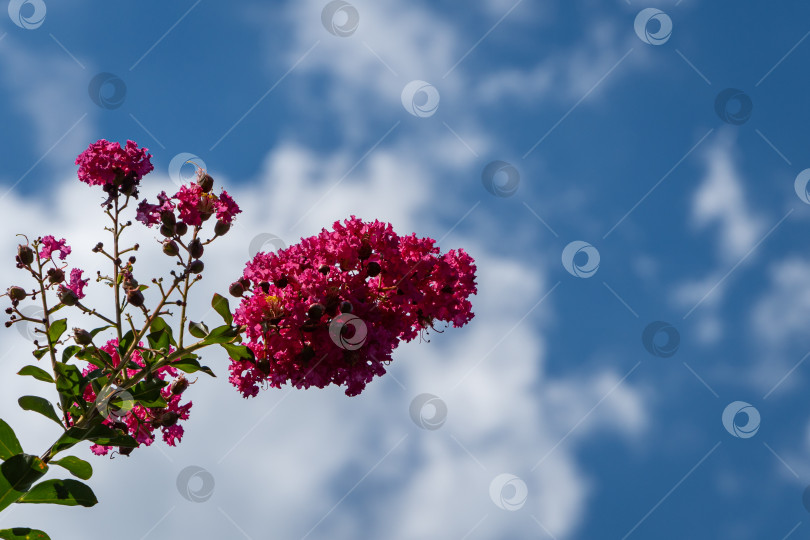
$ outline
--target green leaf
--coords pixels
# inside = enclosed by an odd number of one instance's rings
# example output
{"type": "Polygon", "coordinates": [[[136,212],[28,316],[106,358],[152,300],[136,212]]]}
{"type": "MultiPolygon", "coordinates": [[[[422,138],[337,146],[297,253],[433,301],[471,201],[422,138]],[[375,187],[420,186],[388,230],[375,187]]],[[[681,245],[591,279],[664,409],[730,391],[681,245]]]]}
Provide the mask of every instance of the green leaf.
{"type": "Polygon", "coordinates": [[[238,329],[229,325],[225,325],[214,328],[204,340],[207,344],[215,344],[230,343],[234,341],[239,335],[238,329]]]}
{"type": "Polygon", "coordinates": [[[215,378],[216,376],[213,371],[207,366],[201,366],[198,360],[189,357],[187,358],[182,358],[171,363],[171,366],[190,374],[199,371],[201,371],[215,378]]]}
{"type": "Polygon", "coordinates": [[[161,389],[165,387],[168,383],[157,379],[153,379],[150,381],[143,381],[130,388],[129,392],[134,400],[146,407],[165,407],[166,403],[161,394],[161,389]]]}
{"type": "Polygon", "coordinates": [[[16,527],[14,528],[0,530],[0,539],[7,540],[51,540],[49,536],[41,530],[37,530],[25,527],[16,527]]]}
{"type": "Polygon", "coordinates": [[[158,350],[164,349],[168,350],[173,341],[170,332],[164,329],[147,334],[147,340],[151,348],[158,350]]]}
{"type": "Polygon", "coordinates": [[[37,396],[23,396],[18,399],[19,405],[25,410],[37,412],[48,418],[53,420],[61,426],[63,426],[51,403],[47,399],[37,396]]]}
{"type": "Polygon", "coordinates": [[[206,337],[210,332],[207,326],[203,322],[198,323],[191,321],[189,323],[189,333],[194,337],[201,339],[206,337]]]}
{"type": "Polygon", "coordinates": [[[82,429],[74,427],[66,431],[53,445],[52,450],[53,455],[69,448],[84,440],[92,441],[100,445],[106,446],[137,447],[139,443],[129,435],[125,435],[104,425],[100,424],[90,428],[82,429]]]}
{"type": "Polygon", "coordinates": [[[12,428],[4,421],[0,418],[0,459],[6,460],[17,454],[21,454],[23,450],[12,428]]]}
{"type": "Polygon", "coordinates": [[[98,503],[98,501],[91,488],[85,484],[76,480],[68,479],[61,480],[57,479],[50,479],[35,485],[16,502],[21,503],[44,504],[56,504],[68,506],[78,506],[91,507],[98,503]]]}
{"type": "Polygon", "coordinates": [[[227,325],[231,325],[233,321],[233,317],[230,308],[228,299],[216,293],[212,297],[212,306],[217,313],[221,316],[227,325]]]}
{"type": "Polygon", "coordinates": [[[107,326],[100,327],[92,330],[90,333],[91,336],[94,337],[99,333],[105,330],[113,327],[113,325],[105,325],[107,326]]]}
{"type": "Polygon", "coordinates": [[[33,356],[39,360],[47,354],[49,350],[48,348],[44,348],[42,349],[37,349],[33,351],[32,352],[33,356]]]}
{"type": "Polygon", "coordinates": [[[65,393],[72,397],[80,397],[83,384],[82,375],[78,368],[74,365],[58,363],[54,366],[58,375],[56,382],[57,390],[61,393],[65,393]]]}
{"type": "Polygon", "coordinates": [[[234,360],[255,360],[255,355],[251,349],[244,345],[238,345],[225,343],[220,345],[228,352],[230,357],[234,360]]]}
{"type": "Polygon", "coordinates": [[[119,356],[123,358],[124,354],[128,349],[134,339],[134,334],[132,330],[128,330],[122,337],[121,340],[117,346],[119,352],[119,356]]]}
{"type": "Polygon", "coordinates": [[[164,330],[168,333],[169,338],[171,345],[176,347],[177,344],[173,337],[171,327],[166,323],[164,319],[160,317],[156,317],[152,322],[150,328],[151,332],[155,333],[164,330]]]}
{"type": "Polygon", "coordinates": [[[49,468],[39,457],[22,453],[13,456],[0,465],[0,510],[4,509],[17,500],[29,489],[31,485],[44,475],[49,468]]]}
{"type": "Polygon", "coordinates": [[[67,347],[63,350],[62,357],[62,363],[66,363],[72,357],[82,350],[82,347],[76,345],[72,345],[67,347]]]}
{"type": "Polygon", "coordinates": [[[18,373],[18,375],[27,376],[31,376],[38,380],[45,382],[54,383],[54,381],[50,374],[44,370],[36,366],[29,365],[22,368],[18,373]]]}
{"type": "Polygon", "coordinates": [[[48,337],[51,344],[56,343],[61,336],[65,331],[67,327],[67,319],[59,319],[51,323],[48,333],[48,337]]]}
{"type": "Polygon", "coordinates": [[[72,474],[80,479],[87,480],[91,478],[93,472],[91,464],[75,456],[67,456],[59,460],[51,460],[50,465],[57,465],[66,469],[72,474]]]}

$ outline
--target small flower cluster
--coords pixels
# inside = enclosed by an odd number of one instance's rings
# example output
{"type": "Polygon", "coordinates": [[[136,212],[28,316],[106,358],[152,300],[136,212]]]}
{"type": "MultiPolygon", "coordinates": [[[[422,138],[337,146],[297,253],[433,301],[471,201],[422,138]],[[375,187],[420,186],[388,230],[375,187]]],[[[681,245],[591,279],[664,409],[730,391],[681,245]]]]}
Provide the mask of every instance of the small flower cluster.
{"type": "Polygon", "coordinates": [[[452,250],[442,256],[433,239],[397,235],[390,224],[378,221],[368,223],[352,217],[342,223],[335,222],[333,231],[326,230],[276,253],[259,253],[247,264],[242,278],[231,286],[231,295],[244,297],[235,313],[235,322],[246,327],[247,344],[256,360],[231,359],[230,381],[246,397],[255,396],[263,381],[276,388],[287,382],[298,388],[323,387],[330,384],[345,385],[348,396],[358,395],[374,377],[382,375],[394,349],[400,341],[410,341],[439,320],[460,328],[473,317],[469,296],[476,293],[474,260],[463,250],[452,250]]]}
{"type": "Polygon", "coordinates": [[[139,148],[134,141],[128,140],[124,148],[118,143],[101,139],[91,145],[77,157],[75,164],[79,166],[78,173],[79,180],[90,185],[101,185],[108,192],[114,187],[118,187],[125,193],[133,193],[143,176],[154,170],[148,148],[139,148]]]}
{"type": "Polygon", "coordinates": [[[213,178],[202,170],[198,168],[197,175],[197,181],[190,184],[181,186],[178,192],[170,198],[165,191],[158,194],[158,204],[151,204],[145,199],[140,203],[137,209],[136,220],[149,227],[162,223],[161,232],[167,231],[166,236],[171,236],[178,226],[184,231],[189,227],[200,226],[216,213],[217,222],[215,226],[215,233],[222,236],[228,231],[235,216],[241,212],[240,208],[224,189],[218,197],[211,192],[214,183],[213,178]]]}
{"type": "MultiPolygon", "coordinates": [[[[188,386],[188,381],[171,366],[166,366],[153,372],[153,377],[165,382],[167,376],[174,380],[159,392],[168,405],[164,408],[150,408],[137,404],[126,410],[113,411],[111,406],[103,424],[120,429],[128,433],[141,445],[148,446],[155,442],[154,431],[160,428],[164,442],[170,446],[175,446],[182,438],[185,429],[178,422],[188,419],[192,401],[181,405],[181,395],[188,386]]],[[[118,340],[112,339],[99,348],[111,356],[114,369],[119,366],[120,360],[117,348],[118,340]]],[[[83,397],[89,403],[96,401],[96,394],[91,385],[87,385],[83,397]]],[[[106,455],[112,447],[94,444],[90,450],[97,455],[106,455]]],[[[136,349],[130,359],[139,366],[144,367],[144,361],[136,349]]],[[[98,368],[91,364],[83,369],[83,377],[98,368]]],[[[136,374],[138,369],[126,369],[128,376],[136,374]]],[[[121,449],[121,453],[128,453],[132,449],[121,449]]],[[[121,399],[127,395],[122,393],[121,399]]]]}

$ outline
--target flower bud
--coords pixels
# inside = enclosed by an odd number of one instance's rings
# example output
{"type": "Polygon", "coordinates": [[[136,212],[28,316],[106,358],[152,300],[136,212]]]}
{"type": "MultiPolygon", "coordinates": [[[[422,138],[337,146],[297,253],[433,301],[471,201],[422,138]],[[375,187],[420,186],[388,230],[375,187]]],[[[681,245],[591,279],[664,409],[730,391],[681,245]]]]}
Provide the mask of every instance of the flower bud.
{"type": "Polygon", "coordinates": [[[59,268],[50,268],[47,272],[48,279],[49,283],[53,284],[57,284],[63,282],[65,278],[65,275],[63,270],[59,268]]]}
{"type": "Polygon", "coordinates": [[[375,277],[381,273],[381,267],[379,263],[373,261],[368,263],[367,270],[367,275],[370,277],[375,277]]]}
{"type": "Polygon", "coordinates": [[[177,256],[179,253],[179,248],[176,242],[172,241],[169,241],[163,244],[163,252],[167,255],[172,256],[177,256]]]}
{"type": "Polygon", "coordinates": [[[307,314],[309,318],[315,321],[319,320],[325,312],[325,308],[322,304],[318,303],[314,303],[308,308],[307,314]]]}
{"type": "Polygon", "coordinates": [[[324,264],[319,266],[318,271],[319,272],[324,275],[328,275],[330,268],[328,265],[324,264]]]}
{"type": "Polygon", "coordinates": [[[139,307],[143,306],[144,302],[144,295],[140,290],[136,289],[129,289],[126,294],[127,302],[132,306],[139,307]]]}
{"type": "Polygon", "coordinates": [[[188,247],[190,254],[192,258],[199,259],[203,254],[204,250],[204,246],[199,238],[196,238],[189,242],[188,247]]]}
{"type": "Polygon", "coordinates": [[[179,413],[172,411],[167,411],[160,415],[158,419],[158,423],[163,427],[169,427],[174,425],[178,422],[179,418],[179,413]]]}
{"type": "Polygon", "coordinates": [[[233,296],[238,298],[243,296],[244,292],[244,286],[238,281],[231,284],[229,288],[229,293],[233,296]]]}
{"type": "Polygon", "coordinates": [[[61,287],[57,295],[63,304],[69,306],[75,306],[79,299],[76,294],[70,289],[63,287],[61,287]]]}
{"type": "Polygon", "coordinates": [[[79,328],[74,328],[74,339],[77,344],[82,346],[86,346],[92,344],[92,337],[90,333],[83,329],[79,328]]]}
{"type": "Polygon", "coordinates": [[[285,288],[288,284],[288,280],[287,276],[283,276],[276,280],[274,281],[274,285],[279,288],[281,289],[285,288]]]}
{"type": "Polygon", "coordinates": [[[170,226],[165,224],[162,224],[159,233],[165,237],[170,237],[174,236],[175,232],[175,230],[174,226],[170,226]]]}
{"type": "Polygon", "coordinates": [[[189,271],[194,274],[199,274],[203,271],[204,267],[204,262],[198,259],[193,261],[192,261],[190,265],[189,266],[189,271]]]}
{"type": "Polygon", "coordinates": [[[248,290],[251,286],[250,280],[247,279],[243,277],[236,280],[242,285],[245,290],[248,290]]]}
{"type": "Polygon", "coordinates": [[[134,448],[132,447],[119,447],[118,450],[120,455],[124,456],[128,456],[133,452],[134,448]]]}
{"type": "Polygon", "coordinates": [[[26,291],[22,288],[18,286],[11,286],[7,292],[11,300],[16,302],[24,299],[27,295],[26,291]]]}
{"type": "Polygon", "coordinates": [[[261,290],[262,290],[264,294],[268,294],[270,285],[268,282],[262,282],[258,284],[261,290]]]}
{"type": "Polygon", "coordinates": [[[215,223],[214,231],[217,236],[223,236],[231,229],[231,224],[217,219],[216,225],[215,223]]]}
{"type": "Polygon", "coordinates": [[[186,234],[188,231],[188,225],[184,222],[181,221],[176,223],[175,228],[175,232],[178,236],[182,236],[186,234]]]}
{"type": "Polygon", "coordinates": [[[206,193],[210,192],[213,187],[214,183],[214,179],[208,174],[201,171],[198,171],[198,183],[202,189],[202,191],[206,193]]]}
{"type": "Polygon", "coordinates": [[[169,210],[165,210],[160,212],[160,217],[162,224],[163,224],[169,227],[174,227],[176,223],[176,219],[173,211],[169,210]]]}
{"type": "Polygon", "coordinates": [[[18,250],[17,261],[26,266],[30,265],[34,259],[34,253],[32,249],[27,245],[19,245],[18,250]]]}
{"type": "Polygon", "coordinates": [[[351,313],[353,309],[351,302],[347,301],[343,301],[340,306],[340,309],[341,313],[351,313]]]}
{"type": "Polygon", "coordinates": [[[189,384],[188,380],[185,377],[181,376],[172,383],[170,389],[172,395],[180,395],[188,388],[189,384]]]}
{"type": "Polygon", "coordinates": [[[361,260],[365,260],[370,257],[372,253],[372,249],[371,245],[367,242],[363,241],[360,248],[359,247],[358,258],[361,260]]]}

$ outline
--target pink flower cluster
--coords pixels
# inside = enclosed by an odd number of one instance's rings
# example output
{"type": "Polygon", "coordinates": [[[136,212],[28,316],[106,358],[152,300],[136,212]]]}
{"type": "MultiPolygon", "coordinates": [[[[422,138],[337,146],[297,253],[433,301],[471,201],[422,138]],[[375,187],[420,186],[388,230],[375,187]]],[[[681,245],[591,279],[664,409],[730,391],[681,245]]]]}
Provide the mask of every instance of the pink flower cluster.
{"type": "MultiPolygon", "coordinates": [[[[159,224],[161,220],[161,212],[172,211],[176,208],[180,219],[188,226],[198,226],[211,217],[215,213],[218,220],[227,224],[231,223],[236,214],[241,212],[240,208],[224,189],[219,196],[204,191],[203,187],[198,183],[192,183],[188,185],[183,185],[177,193],[170,198],[166,195],[165,191],[158,195],[158,204],[149,204],[145,198],[137,208],[136,219],[149,227],[159,224]],[[173,201],[177,201],[176,205],[173,201]]],[[[202,170],[197,173],[202,177],[202,170]]]]}
{"type": "MultiPolygon", "coordinates": [[[[118,423],[124,423],[126,430],[140,445],[149,446],[154,442],[154,429],[161,429],[163,440],[170,446],[175,446],[182,438],[185,429],[178,422],[188,419],[192,401],[180,405],[182,390],[176,392],[178,378],[178,371],[169,365],[154,373],[155,377],[162,381],[168,376],[176,379],[161,390],[161,395],[167,403],[167,408],[148,408],[138,404],[134,405],[126,414],[119,417],[111,413],[102,423],[111,427],[118,423]]],[[[112,339],[99,348],[111,356],[114,368],[118,366],[120,359],[116,347],[118,343],[117,339],[112,339]]],[[[83,399],[90,403],[95,402],[96,394],[90,384],[84,391],[83,399]]],[[[91,451],[98,455],[106,455],[112,447],[97,445],[91,445],[91,451]]],[[[144,363],[139,353],[135,351],[130,359],[143,368],[144,363]]],[[[82,372],[85,376],[98,367],[89,364],[82,372]]],[[[134,375],[138,370],[127,369],[128,375],[134,375]]],[[[127,394],[122,394],[120,398],[125,399],[127,394]]]]}
{"type": "Polygon", "coordinates": [[[91,185],[112,185],[116,183],[118,174],[136,185],[143,176],[152,171],[151,155],[146,148],[139,148],[134,141],[128,140],[124,148],[118,143],[101,139],[91,145],[77,157],[75,164],[79,165],[78,176],[81,181],[91,185]]]}
{"type": "Polygon", "coordinates": [[[410,341],[439,320],[460,328],[473,317],[469,297],[477,292],[474,260],[460,248],[441,255],[433,239],[397,235],[389,224],[378,221],[365,223],[353,216],[342,223],[335,222],[333,231],[326,230],[276,253],[259,253],[247,265],[239,285],[250,290],[235,312],[235,323],[246,326],[246,344],[255,355],[255,360],[231,360],[230,381],[246,397],[255,396],[263,383],[276,388],[287,382],[298,388],[324,387],[330,384],[345,385],[348,396],[358,395],[374,377],[382,375],[394,349],[400,341],[410,341]]]}
{"type": "Polygon", "coordinates": [[[85,286],[89,283],[89,278],[82,279],[83,270],[77,268],[73,268],[70,273],[70,281],[65,284],[59,286],[60,295],[61,297],[65,290],[70,290],[75,294],[77,299],[81,299],[85,297],[83,290],[85,286]]]}
{"type": "Polygon", "coordinates": [[[71,253],[71,248],[66,245],[66,241],[64,238],[57,241],[54,236],[49,235],[41,238],[41,248],[39,254],[41,259],[45,260],[51,258],[54,252],[59,252],[59,257],[61,260],[65,260],[66,256],[71,253]]]}

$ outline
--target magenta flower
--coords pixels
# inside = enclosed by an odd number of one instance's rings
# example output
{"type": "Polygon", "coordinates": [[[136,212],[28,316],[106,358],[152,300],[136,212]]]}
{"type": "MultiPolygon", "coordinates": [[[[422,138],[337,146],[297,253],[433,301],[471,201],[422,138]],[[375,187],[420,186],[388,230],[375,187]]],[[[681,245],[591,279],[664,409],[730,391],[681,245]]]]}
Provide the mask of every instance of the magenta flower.
{"type": "Polygon", "coordinates": [[[78,176],[81,181],[91,185],[113,185],[125,179],[136,185],[143,176],[154,170],[148,148],[139,148],[134,141],[128,140],[123,149],[118,142],[111,142],[101,139],[91,145],[77,157],[75,164],[79,165],[78,176]]]}
{"type": "Polygon", "coordinates": [[[322,387],[331,384],[346,386],[346,395],[358,395],[374,377],[383,375],[392,353],[400,341],[410,341],[439,321],[461,327],[473,317],[468,297],[476,293],[474,260],[462,250],[454,250],[442,255],[432,239],[397,235],[389,224],[381,222],[365,223],[353,216],[342,224],[336,221],[333,231],[323,230],[319,235],[304,239],[298,244],[274,253],[259,253],[247,264],[243,277],[252,293],[245,295],[235,313],[235,322],[246,326],[246,344],[254,354],[255,360],[231,360],[230,381],[246,397],[255,396],[263,382],[277,388],[288,382],[297,388],[322,387]]]}
{"type": "MultiPolygon", "coordinates": [[[[171,383],[161,390],[161,395],[167,404],[167,408],[148,408],[139,404],[135,405],[128,411],[121,410],[116,411],[119,415],[111,414],[102,423],[111,426],[117,422],[123,422],[126,426],[128,432],[140,445],[149,446],[155,441],[154,431],[160,428],[164,442],[170,446],[175,446],[181,440],[184,433],[183,427],[179,425],[179,421],[188,419],[192,402],[180,404],[182,397],[181,393],[173,393],[171,383]]],[[[117,339],[112,339],[103,346],[98,348],[111,355],[114,367],[120,363],[120,358],[116,347],[118,343],[117,339]]],[[[170,366],[166,366],[153,373],[158,380],[166,380],[166,375],[173,378],[178,376],[178,371],[170,366]]],[[[96,394],[91,385],[86,386],[83,397],[86,401],[92,403],[96,398],[96,394]]],[[[91,445],[91,451],[98,455],[106,455],[112,447],[99,445],[91,445]]],[[[138,351],[135,351],[130,359],[143,368],[144,363],[138,351]]],[[[98,368],[92,364],[83,369],[83,376],[98,368]]],[[[127,369],[128,375],[134,375],[138,371],[133,369],[127,369]]]]}
{"type": "Polygon", "coordinates": [[[164,211],[173,211],[175,207],[164,190],[157,196],[159,204],[149,204],[146,199],[142,200],[136,210],[136,220],[149,227],[160,223],[160,214],[164,211]]]}
{"type": "Polygon", "coordinates": [[[239,206],[236,203],[228,194],[224,189],[215,204],[217,213],[216,216],[219,221],[230,224],[236,214],[241,213],[239,206]]]}
{"type": "Polygon", "coordinates": [[[197,226],[202,224],[201,210],[201,200],[211,195],[205,194],[200,186],[195,183],[188,185],[183,185],[173,198],[177,200],[177,209],[179,213],[180,219],[190,226],[197,226]]]}
{"type": "Polygon", "coordinates": [[[57,241],[51,234],[42,238],[41,243],[41,248],[39,254],[41,259],[47,259],[51,258],[53,253],[58,251],[60,260],[64,260],[71,252],[71,248],[66,245],[66,241],[64,238],[57,241]]]}
{"type": "Polygon", "coordinates": [[[89,283],[89,278],[82,280],[82,276],[83,270],[76,268],[72,268],[70,275],[70,280],[64,285],[60,285],[60,289],[69,289],[76,295],[77,299],[81,299],[85,297],[83,289],[89,283]]]}

